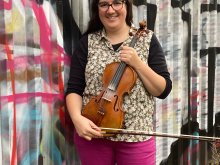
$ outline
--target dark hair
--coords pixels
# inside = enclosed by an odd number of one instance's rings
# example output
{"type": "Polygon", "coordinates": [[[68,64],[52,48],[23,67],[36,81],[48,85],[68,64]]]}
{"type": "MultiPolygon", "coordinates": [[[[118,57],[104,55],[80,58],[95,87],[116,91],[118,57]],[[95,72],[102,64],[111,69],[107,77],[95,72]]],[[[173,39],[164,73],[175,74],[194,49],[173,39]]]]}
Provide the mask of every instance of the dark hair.
{"type": "MultiPolygon", "coordinates": [[[[92,0],[91,6],[91,10],[90,21],[89,20],[87,31],[83,34],[88,34],[94,32],[95,32],[102,29],[104,27],[99,17],[99,11],[98,6],[99,0],[92,0]]],[[[132,26],[131,25],[133,21],[132,4],[132,0],[125,0],[125,2],[127,9],[126,23],[128,26],[132,26]]]]}

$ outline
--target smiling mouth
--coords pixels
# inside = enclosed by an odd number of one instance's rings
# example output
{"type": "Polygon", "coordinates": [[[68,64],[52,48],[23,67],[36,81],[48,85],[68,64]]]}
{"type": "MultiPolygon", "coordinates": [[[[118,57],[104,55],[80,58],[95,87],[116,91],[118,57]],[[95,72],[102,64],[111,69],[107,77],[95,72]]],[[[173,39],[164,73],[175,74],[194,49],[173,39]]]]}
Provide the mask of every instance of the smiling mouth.
{"type": "Polygon", "coordinates": [[[118,17],[116,16],[109,16],[106,18],[111,19],[116,19],[118,17]]]}

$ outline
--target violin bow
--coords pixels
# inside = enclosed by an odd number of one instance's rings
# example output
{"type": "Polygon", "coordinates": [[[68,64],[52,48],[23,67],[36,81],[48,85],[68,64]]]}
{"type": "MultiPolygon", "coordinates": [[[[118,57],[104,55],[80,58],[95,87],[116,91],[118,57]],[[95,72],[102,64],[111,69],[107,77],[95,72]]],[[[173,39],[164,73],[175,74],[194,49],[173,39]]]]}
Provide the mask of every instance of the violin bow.
{"type": "Polygon", "coordinates": [[[103,134],[121,134],[138,135],[143,135],[150,136],[163,137],[178,138],[185,139],[198,140],[205,141],[216,142],[220,142],[220,137],[216,137],[202,136],[189,135],[183,134],[176,134],[162,133],[154,132],[150,132],[139,130],[129,130],[124,129],[110,128],[100,127],[101,130],[103,134]]]}

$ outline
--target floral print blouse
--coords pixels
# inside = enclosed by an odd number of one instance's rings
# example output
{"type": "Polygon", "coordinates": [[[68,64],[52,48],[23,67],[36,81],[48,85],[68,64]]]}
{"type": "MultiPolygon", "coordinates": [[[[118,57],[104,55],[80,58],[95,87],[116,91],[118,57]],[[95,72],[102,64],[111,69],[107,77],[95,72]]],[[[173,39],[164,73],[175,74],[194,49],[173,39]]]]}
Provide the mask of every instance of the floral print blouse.
{"type": "MultiPolygon", "coordinates": [[[[120,62],[118,56],[120,48],[115,51],[112,46],[110,42],[108,41],[104,30],[88,35],[88,51],[87,64],[85,70],[85,78],[86,86],[83,95],[83,105],[85,106],[89,101],[92,96],[97,96],[101,91],[103,86],[102,79],[103,73],[105,68],[107,64],[114,62],[120,62]]],[[[148,93],[143,84],[141,80],[138,77],[136,82],[130,93],[124,96],[123,101],[123,109],[125,113],[125,116],[123,125],[123,129],[136,130],[140,130],[153,131],[153,124],[154,102],[154,97],[148,93]]],[[[134,47],[142,60],[148,62],[149,48],[153,32],[148,30],[148,33],[145,33],[139,37],[134,47]]],[[[118,134],[107,138],[114,141],[122,141],[133,142],[142,141],[146,140],[150,138],[149,136],[133,135],[122,134],[118,134]]],[[[131,41],[132,37],[131,35],[122,45],[126,45],[128,46],[131,41]]]]}

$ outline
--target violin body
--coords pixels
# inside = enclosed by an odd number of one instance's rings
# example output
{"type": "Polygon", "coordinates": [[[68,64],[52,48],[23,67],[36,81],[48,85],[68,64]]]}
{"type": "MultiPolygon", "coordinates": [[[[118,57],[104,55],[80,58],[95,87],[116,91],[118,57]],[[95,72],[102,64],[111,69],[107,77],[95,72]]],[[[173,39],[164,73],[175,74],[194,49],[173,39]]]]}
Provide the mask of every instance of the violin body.
{"type": "Polygon", "coordinates": [[[122,75],[118,78],[118,82],[113,80],[117,79],[117,71],[119,66],[120,68],[120,63],[118,62],[114,62],[112,63],[107,65],[104,71],[102,79],[103,85],[103,89],[98,96],[94,97],[92,97],[85,107],[83,111],[82,110],[82,115],[94,122],[97,126],[101,127],[116,128],[122,128],[123,123],[124,119],[124,112],[122,108],[123,101],[123,97],[125,94],[130,92],[134,85],[136,81],[137,77],[136,72],[129,66],[125,66],[125,68],[122,75]]]}

